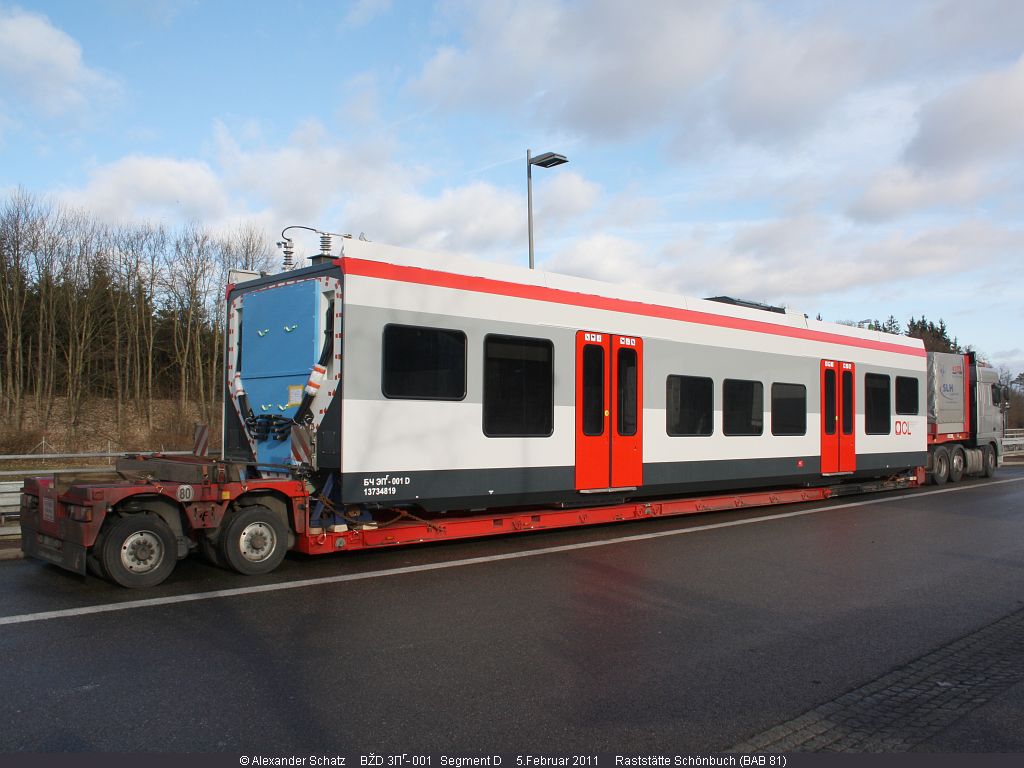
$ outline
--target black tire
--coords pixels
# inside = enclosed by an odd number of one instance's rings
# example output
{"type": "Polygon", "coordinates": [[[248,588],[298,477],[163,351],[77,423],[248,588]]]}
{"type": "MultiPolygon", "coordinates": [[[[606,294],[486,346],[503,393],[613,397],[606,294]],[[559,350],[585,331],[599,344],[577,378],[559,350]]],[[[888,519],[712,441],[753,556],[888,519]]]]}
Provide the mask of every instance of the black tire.
{"type": "Polygon", "coordinates": [[[86,560],[88,572],[97,577],[105,580],[109,578],[103,567],[101,560],[94,552],[88,552],[86,560]]]}
{"type": "Polygon", "coordinates": [[[104,535],[98,554],[99,562],[108,579],[126,588],[153,587],[163,582],[173,571],[177,558],[177,545],[175,537],[168,525],[157,514],[145,512],[116,517],[104,535]]]}
{"type": "Polygon", "coordinates": [[[946,448],[940,446],[934,450],[932,457],[932,469],[931,473],[932,483],[937,486],[943,485],[949,480],[950,462],[949,454],[946,448]]]}
{"type": "Polygon", "coordinates": [[[984,446],[982,450],[983,454],[982,459],[982,472],[985,478],[992,478],[996,473],[998,465],[996,453],[992,445],[990,444],[984,446]]]}
{"type": "Polygon", "coordinates": [[[199,534],[199,549],[204,559],[209,563],[218,567],[226,567],[217,544],[205,533],[199,534]]]}
{"type": "Polygon", "coordinates": [[[227,516],[219,536],[220,553],[225,563],[234,570],[244,575],[256,575],[270,573],[282,562],[288,547],[288,530],[283,520],[263,505],[253,505],[240,508],[227,516]]]}
{"type": "Polygon", "coordinates": [[[960,482],[964,477],[966,466],[966,455],[961,447],[956,447],[950,452],[949,469],[949,481],[955,483],[960,482]]]}

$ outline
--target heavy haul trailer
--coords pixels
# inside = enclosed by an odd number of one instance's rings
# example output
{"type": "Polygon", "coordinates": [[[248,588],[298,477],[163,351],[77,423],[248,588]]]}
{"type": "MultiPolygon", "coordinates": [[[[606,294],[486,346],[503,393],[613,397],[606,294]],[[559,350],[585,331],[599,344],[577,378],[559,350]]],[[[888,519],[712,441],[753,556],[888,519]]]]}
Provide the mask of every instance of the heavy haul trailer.
{"type": "Polygon", "coordinates": [[[809,320],[804,315],[632,289],[535,271],[490,265],[348,240],[341,258],[319,257],[307,268],[237,282],[228,288],[223,454],[220,460],[130,457],[119,462],[117,479],[58,487],[50,481],[27,479],[21,504],[24,552],[81,573],[89,569],[125,586],[149,586],[166,579],[176,560],[197,548],[211,560],[244,573],[266,573],[278,565],[288,548],[310,554],[827,498],[839,494],[922,483],[929,455],[927,356],[919,340],[809,320]]]}

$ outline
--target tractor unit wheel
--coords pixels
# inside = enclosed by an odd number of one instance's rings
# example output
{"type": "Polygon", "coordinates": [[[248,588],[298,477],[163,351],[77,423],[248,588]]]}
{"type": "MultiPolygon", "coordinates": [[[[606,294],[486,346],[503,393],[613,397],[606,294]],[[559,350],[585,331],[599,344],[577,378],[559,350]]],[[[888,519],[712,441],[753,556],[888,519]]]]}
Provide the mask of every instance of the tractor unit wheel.
{"type": "Polygon", "coordinates": [[[950,466],[950,460],[949,453],[945,447],[939,446],[934,451],[932,457],[932,468],[931,473],[932,483],[937,486],[943,485],[949,480],[950,466]]]}
{"type": "Polygon", "coordinates": [[[949,468],[949,481],[955,483],[960,482],[964,476],[966,468],[966,456],[963,449],[957,445],[950,453],[949,468]]]}
{"type": "Polygon", "coordinates": [[[104,535],[97,556],[103,572],[113,582],[127,588],[153,587],[163,582],[173,571],[177,558],[177,546],[175,536],[167,524],[157,515],[150,511],[118,516],[104,535]]]}
{"type": "Polygon", "coordinates": [[[983,467],[982,469],[984,477],[989,478],[993,477],[996,473],[998,465],[996,453],[992,445],[988,444],[983,447],[983,454],[982,461],[983,467]]]}
{"type": "Polygon", "coordinates": [[[219,535],[220,553],[227,565],[242,575],[256,575],[270,573],[282,562],[288,547],[288,531],[284,521],[265,506],[257,504],[239,508],[226,518],[219,535]]]}

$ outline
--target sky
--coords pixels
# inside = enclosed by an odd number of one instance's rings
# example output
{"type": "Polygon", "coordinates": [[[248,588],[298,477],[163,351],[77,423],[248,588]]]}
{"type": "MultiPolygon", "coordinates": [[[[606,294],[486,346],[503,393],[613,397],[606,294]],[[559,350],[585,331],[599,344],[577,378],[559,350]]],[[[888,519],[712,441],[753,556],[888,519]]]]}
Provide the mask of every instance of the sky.
{"type": "Polygon", "coordinates": [[[300,224],[402,246],[463,253],[482,260],[527,265],[526,151],[563,153],[569,164],[533,171],[536,260],[541,269],[696,296],[727,295],[789,307],[828,320],[943,318],[952,335],[1015,373],[1024,371],[1022,267],[1024,244],[1024,4],[1015,0],[708,2],[681,0],[355,0],[351,2],[195,0],[63,0],[14,3],[0,0],[0,194],[23,189],[110,221],[199,222],[220,231],[253,221],[274,241],[287,225],[300,224]]]}

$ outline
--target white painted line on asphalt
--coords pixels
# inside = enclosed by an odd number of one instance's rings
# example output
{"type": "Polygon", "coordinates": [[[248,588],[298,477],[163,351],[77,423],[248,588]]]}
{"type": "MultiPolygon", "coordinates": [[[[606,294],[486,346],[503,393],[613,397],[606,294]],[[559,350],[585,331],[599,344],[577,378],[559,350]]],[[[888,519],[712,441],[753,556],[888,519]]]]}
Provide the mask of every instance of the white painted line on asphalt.
{"type": "Polygon", "coordinates": [[[883,498],[875,498],[841,504],[709,524],[674,530],[637,534],[610,539],[420,565],[238,588],[164,597],[144,599],[67,609],[0,617],[0,625],[15,625],[64,618],[259,594],[446,569],[615,545],[773,521],[825,512],[920,498],[937,494],[986,488],[1007,483],[1024,481],[1023,477],[988,482],[983,485],[958,486],[883,498]]]}

